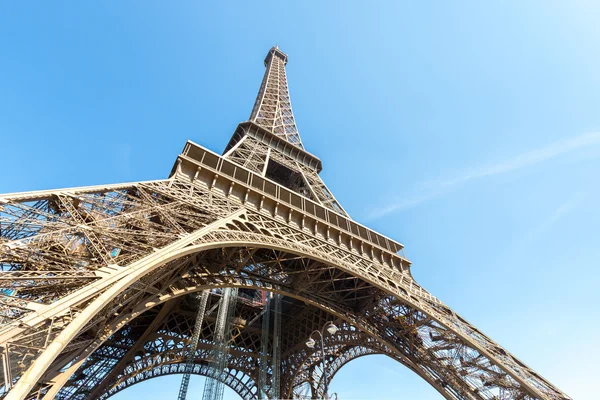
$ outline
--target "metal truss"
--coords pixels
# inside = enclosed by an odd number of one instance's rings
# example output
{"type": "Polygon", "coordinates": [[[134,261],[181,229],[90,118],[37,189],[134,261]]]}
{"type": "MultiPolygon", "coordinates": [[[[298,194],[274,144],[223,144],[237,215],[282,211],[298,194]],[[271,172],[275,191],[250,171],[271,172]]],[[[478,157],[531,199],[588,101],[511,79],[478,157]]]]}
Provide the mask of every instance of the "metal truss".
{"type": "Polygon", "coordinates": [[[214,347],[209,357],[214,375],[207,379],[204,387],[203,400],[221,400],[223,396],[223,390],[224,388],[222,376],[226,367],[229,353],[229,343],[231,319],[236,305],[238,288],[227,288],[223,290],[223,296],[222,300],[218,306],[218,313],[214,333],[212,337],[214,347]]]}
{"type": "Polygon", "coordinates": [[[251,121],[240,124],[223,157],[188,141],[167,180],[0,195],[0,339],[3,383],[0,396],[7,399],[103,399],[138,382],[160,375],[186,372],[215,376],[210,366],[214,362],[216,306],[224,289],[235,288],[241,294],[225,344],[223,374],[218,378],[245,399],[257,398],[263,340],[264,303],[256,300],[257,291],[274,292],[281,297],[281,328],[276,337],[280,353],[280,378],[268,376],[267,381],[280,381],[279,393],[284,397],[300,397],[307,386],[312,397],[323,396],[323,373],[333,376],[345,363],[368,354],[386,354],[422,377],[447,399],[570,399],[566,395],[413,281],[402,245],[351,220],[318,177],[321,161],[303,149],[287,115],[289,100],[283,67],[287,58],[275,47],[266,58],[268,70],[251,121]],[[329,321],[334,321],[341,331],[326,339],[326,365],[304,344],[309,334],[329,321]],[[194,356],[188,357],[199,306],[192,294],[206,290],[212,291],[194,356]],[[279,105],[269,93],[278,92],[279,105]]]}
{"type": "Polygon", "coordinates": [[[239,140],[230,145],[225,154],[226,158],[252,171],[264,176],[273,171],[270,177],[280,184],[318,203],[347,217],[348,215],[322,180],[318,174],[320,170],[320,161],[306,162],[304,155],[298,156],[298,151],[294,154],[272,150],[272,144],[261,135],[261,127],[254,125],[241,124],[234,136],[234,141],[237,135],[239,140]]]}
{"type": "Polygon", "coordinates": [[[302,148],[303,146],[296,126],[288,88],[285,67],[287,63],[287,55],[280,51],[277,46],[270,50],[265,60],[266,71],[253,109],[250,118],[250,120],[297,146],[302,148]]]}
{"type": "Polygon", "coordinates": [[[191,339],[191,344],[190,342],[186,362],[186,371],[183,376],[178,397],[179,400],[186,400],[190,378],[194,363],[198,342],[202,328],[202,323],[203,323],[206,310],[206,307],[210,293],[208,290],[204,290],[201,295],[196,298],[199,300],[199,306],[194,327],[194,332],[191,339]]]}

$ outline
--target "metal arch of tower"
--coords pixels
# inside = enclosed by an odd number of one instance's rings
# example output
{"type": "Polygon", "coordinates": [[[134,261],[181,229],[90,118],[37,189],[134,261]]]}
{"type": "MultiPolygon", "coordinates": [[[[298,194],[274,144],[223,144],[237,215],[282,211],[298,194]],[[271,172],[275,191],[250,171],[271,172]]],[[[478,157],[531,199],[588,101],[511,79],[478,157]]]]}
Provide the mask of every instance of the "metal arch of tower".
{"type": "MultiPolygon", "coordinates": [[[[566,399],[570,398],[415,282],[401,244],[351,220],[318,176],[322,162],[276,128],[286,124],[275,122],[285,107],[268,102],[287,97],[266,97],[269,92],[284,90],[289,99],[286,83],[266,77],[255,107],[257,117],[274,120],[271,126],[256,119],[240,124],[222,157],[189,141],[178,158],[168,180],[0,195],[0,339],[3,385],[0,396],[9,400],[37,398],[81,399],[101,387],[94,396],[104,398],[120,388],[153,374],[183,372],[196,315],[173,303],[198,290],[234,288],[271,291],[283,296],[281,332],[281,394],[293,394],[294,385],[312,370],[316,393],[320,392],[319,367],[303,345],[309,334],[329,320],[362,333],[356,338],[361,347],[376,345],[421,376],[447,399],[566,399]]],[[[250,304],[237,308],[226,370],[243,371],[248,397],[257,396],[258,364],[262,335],[246,322],[257,317],[259,309],[250,304]]],[[[206,368],[209,352],[216,344],[211,328],[202,331],[199,346],[205,355],[194,360],[194,369],[206,368]]],[[[277,48],[267,56],[267,66],[280,75],[286,59],[277,48]]],[[[360,355],[349,350],[343,353],[344,363],[360,355]]],[[[342,349],[342,338],[330,346],[342,349]]]]}
{"type": "MultiPolygon", "coordinates": [[[[58,394],[57,398],[62,399],[81,398],[104,399],[138,382],[158,376],[185,372],[189,361],[189,343],[198,313],[196,307],[185,306],[191,296],[185,294],[164,304],[172,306],[167,308],[163,307],[159,313],[153,312],[155,307],[145,312],[139,317],[129,323],[124,333],[122,329],[114,334],[99,347],[78,370],[64,388],[58,394]],[[136,326],[148,326],[144,319],[154,321],[147,333],[137,337],[137,344],[131,347],[133,356],[121,358],[116,367],[99,370],[96,366],[106,360],[111,361],[119,357],[115,349],[127,348],[127,339],[137,330],[136,326]],[[142,353],[136,349],[144,349],[142,353]]],[[[218,373],[214,370],[215,360],[215,342],[213,336],[217,330],[217,319],[215,313],[206,312],[191,370],[187,369],[189,373],[202,375],[217,379],[229,386],[244,399],[255,399],[255,381],[253,377],[253,364],[249,360],[253,355],[247,352],[240,352],[239,348],[231,350],[224,373],[218,373]]],[[[244,332],[240,338],[239,321],[233,320],[233,330],[237,341],[243,343],[245,348],[258,341],[259,330],[244,332]]],[[[211,307],[220,304],[219,295],[211,296],[211,307]]],[[[179,286],[176,281],[168,284],[179,286]]],[[[245,311],[240,316],[245,317],[245,311]]]]}
{"type": "Polygon", "coordinates": [[[324,339],[325,345],[324,349],[327,366],[323,365],[319,349],[303,349],[295,356],[301,360],[300,365],[292,379],[293,383],[289,386],[293,394],[297,394],[299,389],[304,383],[308,383],[313,397],[324,398],[324,377],[326,370],[329,382],[339,369],[348,362],[363,355],[376,354],[385,354],[413,369],[409,362],[398,357],[382,343],[369,337],[363,333],[346,324],[339,326],[335,335],[327,335],[324,339]]]}
{"type": "MultiPolygon", "coordinates": [[[[136,384],[152,379],[163,376],[177,374],[185,374],[187,370],[184,364],[167,364],[144,372],[134,376],[133,379],[124,381],[118,386],[113,389],[110,394],[107,394],[100,399],[105,399],[115,395],[120,392],[136,384]]],[[[253,400],[255,396],[248,384],[253,384],[253,382],[238,377],[236,371],[226,371],[217,378],[222,384],[227,386],[244,400],[253,400]]],[[[208,364],[194,364],[190,373],[196,375],[203,376],[207,379],[214,379],[215,373],[208,364]]]]}
{"type": "MultiPolygon", "coordinates": [[[[394,359],[427,380],[427,376],[422,376],[417,368],[410,361],[397,356],[381,342],[368,337],[364,333],[344,324],[340,326],[338,332],[334,335],[325,336],[326,367],[323,365],[319,350],[315,349],[311,352],[304,351],[299,354],[302,366],[296,370],[296,374],[293,378],[293,384],[290,385],[291,393],[290,397],[301,397],[303,385],[308,384],[312,398],[325,398],[324,378],[325,370],[329,381],[331,381],[340,368],[351,361],[364,356],[378,354],[385,355],[394,359]]],[[[435,387],[436,382],[427,381],[435,387]]]]}

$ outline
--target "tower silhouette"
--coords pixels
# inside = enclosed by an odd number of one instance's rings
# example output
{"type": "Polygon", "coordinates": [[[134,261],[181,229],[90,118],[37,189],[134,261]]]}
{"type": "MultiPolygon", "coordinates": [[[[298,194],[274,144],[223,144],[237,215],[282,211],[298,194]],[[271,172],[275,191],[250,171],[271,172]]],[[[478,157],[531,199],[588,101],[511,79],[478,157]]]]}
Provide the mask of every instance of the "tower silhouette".
{"type": "Polygon", "coordinates": [[[5,399],[103,399],[141,381],[168,374],[201,374],[230,387],[244,399],[324,397],[327,383],[345,363],[367,354],[386,354],[417,374],[448,399],[570,399],[563,393],[415,282],[401,244],[353,221],[320,178],[321,160],[305,149],[299,135],[291,105],[285,68],[288,56],[275,46],[265,57],[266,71],[249,120],[238,125],[222,156],[192,142],[187,142],[167,179],[151,181],[0,195],[0,339],[3,383],[0,394],[5,399]],[[323,358],[320,346],[308,347],[305,341],[329,322],[336,327],[323,335],[323,358]]]}

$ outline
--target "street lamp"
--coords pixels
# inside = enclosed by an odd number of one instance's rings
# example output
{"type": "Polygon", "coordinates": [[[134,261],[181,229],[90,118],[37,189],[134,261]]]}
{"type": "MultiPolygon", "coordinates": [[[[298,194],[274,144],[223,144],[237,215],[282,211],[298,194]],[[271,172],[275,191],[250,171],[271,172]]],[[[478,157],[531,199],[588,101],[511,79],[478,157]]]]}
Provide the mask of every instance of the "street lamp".
{"type": "MultiPolygon", "coordinates": [[[[325,399],[329,399],[328,392],[328,388],[327,373],[325,363],[324,340],[324,331],[326,330],[330,335],[334,335],[338,331],[338,327],[329,320],[320,331],[318,330],[313,331],[310,335],[308,339],[305,344],[309,348],[314,348],[316,341],[312,337],[313,333],[318,333],[321,341],[321,352],[323,368],[324,389],[325,399]]],[[[337,393],[336,398],[337,400],[337,393]]]]}
{"type": "Polygon", "coordinates": [[[334,335],[338,330],[337,326],[335,326],[332,322],[328,322],[325,326],[326,329],[330,335],[334,335]]]}

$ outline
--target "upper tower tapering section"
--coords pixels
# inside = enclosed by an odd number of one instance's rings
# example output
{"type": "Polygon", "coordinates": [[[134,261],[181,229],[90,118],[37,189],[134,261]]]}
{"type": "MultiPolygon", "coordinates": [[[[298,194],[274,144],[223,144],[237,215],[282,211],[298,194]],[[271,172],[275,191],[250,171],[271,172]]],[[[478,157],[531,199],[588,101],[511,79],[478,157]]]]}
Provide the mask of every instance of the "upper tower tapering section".
{"type": "Polygon", "coordinates": [[[270,49],[265,59],[266,70],[249,120],[253,122],[287,141],[292,144],[303,149],[302,143],[297,129],[292,109],[285,68],[288,59],[286,54],[281,51],[276,45],[270,49]]]}
{"type": "Polygon", "coordinates": [[[276,46],[270,49],[265,59],[266,70],[250,119],[239,124],[223,153],[224,158],[299,194],[344,216],[349,217],[319,176],[322,166],[321,160],[304,149],[297,130],[291,106],[287,83],[285,67],[288,57],[276,46]]]}
{"type": "Polygon", "coordinates": [[[283,60],[284,65],[287,65],[287,54],[281,51],[278,46],[273,46],[269,51],[264,61],[265,67],[268,67],[270,61],[273,56],[277,56],[283,60]]]}

